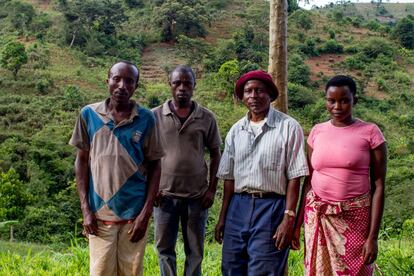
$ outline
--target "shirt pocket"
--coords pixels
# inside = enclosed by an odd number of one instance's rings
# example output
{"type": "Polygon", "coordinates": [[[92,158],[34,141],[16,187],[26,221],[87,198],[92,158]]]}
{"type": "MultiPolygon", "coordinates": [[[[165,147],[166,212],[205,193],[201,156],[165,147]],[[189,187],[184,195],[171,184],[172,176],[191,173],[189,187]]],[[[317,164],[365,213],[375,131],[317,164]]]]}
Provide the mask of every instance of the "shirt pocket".
{"type": "Polygon", "coordinates": [[[283,151],[282,149],[270,147],[269,149],[263,151],[260,158],[261,167],[266,170],[275,171],[280,171],[284,166],[284,160],[283,151]]]}

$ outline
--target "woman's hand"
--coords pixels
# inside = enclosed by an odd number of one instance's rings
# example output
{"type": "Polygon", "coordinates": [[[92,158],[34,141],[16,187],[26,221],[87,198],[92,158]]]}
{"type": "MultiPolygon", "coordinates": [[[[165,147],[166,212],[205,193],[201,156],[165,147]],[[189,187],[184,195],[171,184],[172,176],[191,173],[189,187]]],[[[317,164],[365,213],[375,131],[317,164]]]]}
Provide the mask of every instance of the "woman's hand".
{"type": "Polygon", "coordinates": [[[376,239],[368,238],[365,243],[363,247],[362,254],[363,260],[366,265],[372,264],[376,259],[377,258],[378,250],[378,246],[377,241],[376,239]]]}
{"type": "Polygon", "coordinates": [[[300,234],[301,228],[296,226],[294,229],[293,235],[291,243],[291,249],[294,250],[299,250],[300,248],[300,234]]]}

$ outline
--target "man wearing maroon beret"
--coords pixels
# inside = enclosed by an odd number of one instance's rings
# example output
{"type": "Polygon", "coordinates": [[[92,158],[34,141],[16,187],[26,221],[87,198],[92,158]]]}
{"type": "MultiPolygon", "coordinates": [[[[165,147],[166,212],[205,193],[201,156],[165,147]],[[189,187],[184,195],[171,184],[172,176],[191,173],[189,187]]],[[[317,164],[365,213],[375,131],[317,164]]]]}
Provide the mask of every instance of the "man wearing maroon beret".
{"type": "Polygon", "coordinates": [[[277,98],[278,90],[270,75],[263,71],[257,70],[246,73],[237,81],[234,93],[236,97],[243,101],[248,110],[247,115],[234,124],[227,135],[224,149],[217,176],[224,180],[224,195],[219,220],[216,226],[215,238],[219,243],[223,242],[222,263],[222,275],[283,275],[287,261],[289,250],[288,245],[291,241],[295,219],[295,213],[301,177],[308,175],[308,168],[304,151],[304,140],[302,128],[293,118],[276,110],[271,106],[271,102],[277,98]]]}

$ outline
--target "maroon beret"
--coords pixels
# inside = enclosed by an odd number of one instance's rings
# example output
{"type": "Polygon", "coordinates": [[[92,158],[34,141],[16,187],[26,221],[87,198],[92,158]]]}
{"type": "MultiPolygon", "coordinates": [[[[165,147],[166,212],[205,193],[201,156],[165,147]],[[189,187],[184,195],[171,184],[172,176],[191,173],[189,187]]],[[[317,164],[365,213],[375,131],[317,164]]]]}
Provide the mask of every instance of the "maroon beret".
{"type": "Polygon", "coordinates": [[[259,80],[263,82],[270,90],[270,94],[269,94],[271,101],[273,101],[277,98],[279,93],[277,88],[275,84],[272,79],[271,75],[264,71],[260,70],[255,70],[246,73],[240,77],[236,83],[234,91],[234,95],[241,100],[243,99],[244,87],[245,83],[250,80],[259,80]]]}

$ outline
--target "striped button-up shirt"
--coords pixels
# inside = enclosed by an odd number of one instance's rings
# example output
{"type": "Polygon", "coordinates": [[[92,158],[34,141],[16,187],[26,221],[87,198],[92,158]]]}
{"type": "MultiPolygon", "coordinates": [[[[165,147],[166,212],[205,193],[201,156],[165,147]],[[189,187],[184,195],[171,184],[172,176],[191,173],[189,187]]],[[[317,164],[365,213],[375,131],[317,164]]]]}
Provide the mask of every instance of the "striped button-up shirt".
{"type": "Polygon", "coordinates": [[[233,125],[226,137],[224,150],[217,175],[221,179],[235,180],[235,192],[275,192],[282,195],[286,195],[287,182],[291,179],[308,175],[308,168],[304,148],[304,138],[302,129],[298,122],[289,116],[270,107],[265,124],[256,134],[252,131],[248,114],[233,125]]]}

